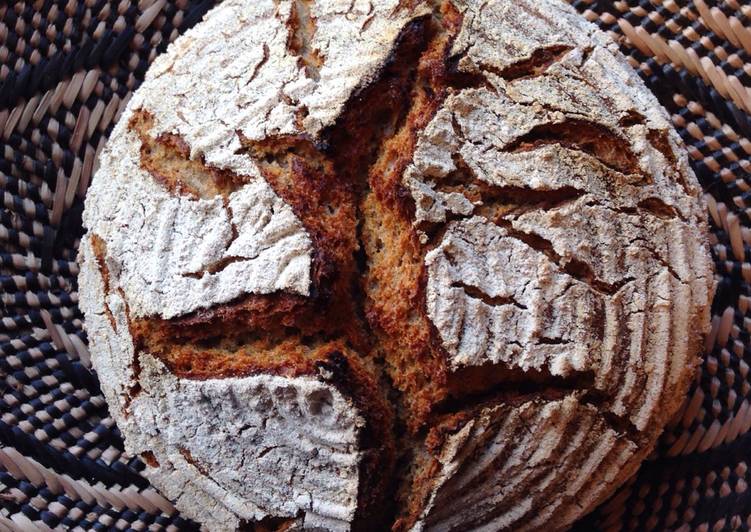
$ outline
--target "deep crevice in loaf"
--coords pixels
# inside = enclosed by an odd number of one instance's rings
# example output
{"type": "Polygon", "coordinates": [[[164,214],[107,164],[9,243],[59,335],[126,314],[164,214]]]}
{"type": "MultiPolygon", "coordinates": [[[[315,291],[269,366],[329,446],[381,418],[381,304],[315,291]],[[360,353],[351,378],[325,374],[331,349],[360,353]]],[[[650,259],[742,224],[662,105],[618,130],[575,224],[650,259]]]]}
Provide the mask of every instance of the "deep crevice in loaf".
{"type": "Polygon", "coordinates": [[[614,283],[608,283],[598,278],[590,265],[586,262],[574,257],[564,258],[556,251],[552,242],[537,234],[525,232],[514,228],[511,222],[504,219],[495,222],[506,231],[509,236],[544,254],[562,270],[573,278],[588,285],[595,291],[605,295],[614,295],[635,279],[631,277],[626,277],[614,283]]]}
{"type": "MultiPolygon", "coordinates": [[[[399,423],[396,428],[399,445],[398,468],[390,490],[393,503],[388,521],[392,523],[404,510],[418,457],[424,454],[419,439],[414,433],[415,410],[412,400],[413,390],[406,386],[394,361],[395,351],[401,343],[427,341],[419,350],[429,349],[433,342],[429,335],[410,339],[411,333],[408,329],[396,335],[384,329],[384,324],[373,308],[373,302],[380,301],[394,307],[420,304],[422,268],[420,250],[410,223],[413,211],[408,195],[399,182],[402,171],[412,157],[417,131],[414,122],[417,95],[424,97],[420,129],[431,119],[443,94],[435,94],[426,73],[439,73],[444,63],[445,30],[433,17],[424,17],[414,21],[404,28],[397,40],[389,62],[385,65],[374,83],[358,92],[348,103],[339,121],[324,137],[345,179],[354,183],[359,193],[360,281],[361,308],[373,335],[375,348],[371,356],[384,367],[385,384],[391,387],[390,395],[396,405],[399,423]],[[372,276],[375,266],[374,251],[402,250],[400,243],[386,241],[389,235],[405,239],[411,253],[411,269],[403,262],[405,269],[413,273],[405,275],[406,282],[412,284],[414,298],[388,297],[373,292],[372,276]],[[398,160],[387,153],[394,143],[399,148],[398,160]]],[[[415,365],[416,359],[405,358],[404,366],[414,372],[437,375],[440,368],[415,365]]],[[[383,286],[388,286],[391,281],[385,280],[383,286]]]]}
{"type": "Polygon", "coordinates": [[[623,174],[636,174],[641,173],[637,158],[630,148],[627,140],[604,126],[587,120],[569,118],[562,122],[539,125],[534,127],[529,133],[517,139],[504,149],[509,152],[520,152],[533,150],[548,145],[554,144],[593,156],[606,166],[623,174]]]}
{"type": "Polygon", "coordinates": [[[480,69],[494,72],[502,78],[508,81],[512,81],[541,75],[554,64],[561,60],[564,56],[572,50],[572,47],[565,45],[552,45],[552,46],[536,49],[528,59],[515,63],[499,71],[490,65],[481,65],[480,69]]]}
{"type": "Polygon", "coordinates": [[[318,49],[312,48],[311,43],[317,30],[315,18],[311,15],[312,0],[295,0],[291,3],[290,16],[286,23],[290,31],[287,46],[288,51],[293,55],[299,57],[300,64],[308,77],[316,81],[320,80],[320,69],[324,62],[324,58],[318,49]]]}
{"type": "Polygon", "coordinates": [[[481,366],[463,368],[457,371],[457,382],[466,382],[471,385],[462,391],[465,395],[445,401],[433,414],[433,425],[438,424],[442,418],[464,412],[469,412],[490,404],[512,404],[519,403],[530,397],[557,400],[572,392],[588,390],[594,387],[594,372],[578,372],[569,377],[554,376],[547,368],[525,370],[500,364],[489,363],[481,366]]]}

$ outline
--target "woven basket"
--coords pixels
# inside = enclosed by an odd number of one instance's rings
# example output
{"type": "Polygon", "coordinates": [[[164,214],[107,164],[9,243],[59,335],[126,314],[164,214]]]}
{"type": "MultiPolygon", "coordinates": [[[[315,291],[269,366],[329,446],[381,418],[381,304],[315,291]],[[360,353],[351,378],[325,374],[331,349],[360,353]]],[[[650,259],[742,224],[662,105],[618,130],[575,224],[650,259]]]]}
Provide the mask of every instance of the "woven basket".
{"type": "MultiPolygon", "coordinates": [[[[78,298],[76,254],[81,233],[83,200],[101,149],[113,125],[153,58],[181,33],[197,22],[215,2],[207,0],[32,0],[0,3],[0,185],[2,189],[0,236],[0,531],[67,529],[90,530],[195,530],[198,526],[180,517],[170,502],[157,493],[140,474],[144,464],[123,452],[122,438],[107,409],[91,366],[78,298]]],[[[747,0],[570,0],[574,7],[613,36],[666,108],[689,149],[694,168],[707,194],[713,251],[720,279],[713,307],[713,328],[706,345],[701,371],[678,417],[666,430],[655,453],[625,487],[577,527],[582,530],[746,530],[751,528],[751,495],[747,456],[751,462],[751,349],[751,217],[751,78],[751,2],[747,0]]]]}

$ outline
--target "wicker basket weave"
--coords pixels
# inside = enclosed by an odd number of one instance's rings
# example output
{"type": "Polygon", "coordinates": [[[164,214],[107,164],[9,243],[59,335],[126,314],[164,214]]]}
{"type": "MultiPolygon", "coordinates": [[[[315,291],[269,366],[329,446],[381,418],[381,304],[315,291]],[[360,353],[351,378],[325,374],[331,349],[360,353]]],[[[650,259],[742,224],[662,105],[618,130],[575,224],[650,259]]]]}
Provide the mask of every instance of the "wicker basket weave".
{"type": "MultiPolygon", "coordinates": [[[[0,297],[0,530],[192,530],[198,527],[185,519],[141,477],[142,463],[123,452],[122,439],[108,412],[90,363],[78,300],[76,259],[84,197],[96,164],[96,157],[119,114],[156,54],[183,31],[196,23],[215,2],[207,0],[30,0],[0,3],[0,297]]],[[[569,0],[578,10],[613,36],[670,113],[689,150],[694,167],[707,194],[714,257],[721,277],[713,308],[714,321],[700,373],[678,418],[667,428],[655,453],[626,487],[578,526],[582,530],[746,530],[751,528],[751,374],[751,37],[751,0],[569,0]]]]}

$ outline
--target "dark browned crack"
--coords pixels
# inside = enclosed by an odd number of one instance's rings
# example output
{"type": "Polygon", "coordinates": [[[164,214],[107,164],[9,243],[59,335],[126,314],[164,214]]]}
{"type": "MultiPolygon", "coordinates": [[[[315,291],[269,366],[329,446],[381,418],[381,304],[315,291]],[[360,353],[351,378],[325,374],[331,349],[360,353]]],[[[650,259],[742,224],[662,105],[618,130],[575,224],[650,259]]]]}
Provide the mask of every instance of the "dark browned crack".
{"type": "Polygon", "coordinates": [[[518,240],[533,249],[544,254],[564,272],[575,279],[588,285],[595,291],[605,295],[611,296],[616,294],[625,286],[635,279],[628,277],[611,284],[597,278],[590,265],[585,262],[575,258],[565,259],[555,251],[553,243],[537,234],[524,232],[514,228],[511,221],[504,219],[495,222],[506,231],[509,236],[518,240]]]}
{"type": "MultiPolygon", "coordinates": [[[[670,132],[665,129],[656,129],[650,128],[647,134],[647,138],[651,145],[663,155],[671,167],[675,169],[677,181],[688,195],[693,195],[693,191],[690,188],[678,164],[678,160],[669,138],[670,132]]],[[[629,111],[619,122],[620,126],[626,128],[636,125],[641,125],[646,124],[646,118],[641,114],[635,111],[629,111]]]]}
{"type": "Polygon", "coordinates": [[[678,219],[685,222],[688,222],[680,211],[675,207],[668,204],[660,198],[656,197],[649,197],[638,202],[636,206],[632,207],[626,206],[616,206],[603,204],[596,200],[586,202],[584,206],[589,207],[597,206],[605,208],[614,212],[614,213],[634,216],[645,213],[665,220],[672,219],[678,219]]]}
{"type": "Polygon", "coordinates": [[[209,475],[205,468],[193,457],[191,452],[186,448],[178,445],[177,448],[178,450],[185,460],[185,461],[193,466],[198,470],[201,475],[209,477],[209,475]]]}
{"type": "Polygon", "coordinates": [[[647,247],[647,248],[654,259],[664,268],[669,272],[671,276],[675,278],[678,281],[682,283],[684,282],[682,278],[668,261],[663,257],[659,254],[659,252],[651,247],[647,247]]]}
{"type": "Polygon", "coordinates": [[[676,156],[671,146],[669,139],[669,134],[667,130],[659,129],[650,129],[647,135],[647,137],[652,146],[662,153],[671,166],[675,166],[677,162],[676,156]]]}
{"type": "Polygon", "coordinates": [[[106,243],[99,235],[92,233],[90,239],[93,253],[101,276],[103,281],[103,292],[105,295],[105,300],[103,303],[105,314],[113,330],[117,331],[116,323],[113,315],[106,301],[106,296],[111,293],[110,282],[110,273],[106,261],[106,243]]]}
{"type": "Polygon", "coordinates": [[[467,367],[457,370],[457,384],[462,386],[462,390],[458,390],[434,412],[434,425],[442,418],[465,411],[475,411],[492,404],[519,404],[531,399],[559,400],[573,392],[579,392],[594,389],[594,372],[581,372],[565,377],[552,375],[547,368],[539,369],[530,368],[526,370],[501,363],[489,363],[482,366],[467,367]],[[473,393],[465,394],[463,382],[473,393]],[[491,384],[493,386],[483,388],[483,384],[491,384]]]}
{"type": "MultiPolygon", "coordinates": [[[[606,295],[614,295],[620,291],[623,287],[635,280],[633,277],[627,277],[615,283],[607,283],[597,278],[592,270],[590,265],[575,258],[570,258],[563,266],[563,270],[571,276],[578,280],[587,284],[596,291],[606,295]]],[[[559,267],[561,258],[558,260],[559,267]]]]}
{"type": "Polygon", "coordinates": [[[635,425],[628,415],[620,415],[615,413],[610,410],[610,398],[603,392],[593,386],[588,388],[582,397],[581,401],[594,407],[598,410],[610,427],[618,433],[624,435],[637,444],[645,440],[645,436],[635,425]]]}
{"type": "MultiPolygon", "coordinates": [[[[142,370],[141,366],[140,355],[136,350],[133,357],[132,367],[131,367],[133,375],[132,377],[133,383],[128,389],[127,396],[124,406],[124,411],[127,413],[132,400],[136,398],[142,391],[142,387],[140,383],[140,375],[142,370]]],[[[129,311],[126,304],[126,315],[129,315],[129,311]]]]}
{"type": "Polygon", "coordinates": [[[479,186],[483,189],[482,199],[483,203],[499,202],[516,206],[523,206],[530,207],[536,210],[551,210],[575,201],[584,196],[585,192],[577,188],[570,186],[548,189],[534,189],[526,187],[489,185],[484,184],[479,186]]]}
{"type": "Polygon", "coordinates": [[[502,69],[497,69],[493,65],[483,64],[480,66],[481,70],[489,71],[508,81],[513,81],[526,78],[535,77],[542,75],[554,64],[560,61],[566,54],[570,52],[573,48],[567,45],[555,45],[535,50],[531,56],[527,59],[520,61],[502,69]]]}
{"type": "Polygon", "coordinates": [[[633,110],[631,110],[626,113],[624,117],[619,120],[619,125],[624,128],[632,127],[632,126],[644,124],[646,119],[642,114],[633,110]]]}
{"type": "Polygon", "coordinates": [[[495,306],[512,305],[520,309],[527,309],[527,307],[518,302],[515,298],[508,296],[491,296],[477,287],[458,281],[452,284],[452,287],[463,289],[466,294],[471,298],[480,300],[484,303],[490,306],[495,306]]]}
{"type": "Polygon", "coordinates": [[[676,180],[681,186],[685,193],[690,196],[694,196],[695,192],[691,190],[685,175],[683,174],[682,170],[678,164],[678,160],[675,152],[672,147],[669,137],[670,133],[665,129],[650,129],[648,135],[648,139],[653,147],[663,154],[667,161],[675,171],[676,180]]]}
{"type": "Polygon", "coordinates": [[[320,69],[324,63],[324,59],[319,50],[313,47],[312,44],[317,28],[315,19],[310,11],[314,0],[293,0],[291,7],[290,16],[286,24],[289,30],[287,48],[290,53],[299,58],[300,66],[305,69],[306,76],[316,81],[320,81],[320,69]]]}
{"type": "Polygon", "coordinates": [[[468,71],[460,70],[459,65],[465,54],[460,54],[455,56],[448,58],[446,64],[446,81],[447,85],[455,89],[460,90],[475,88],[484,88],[489,91],[497,94],[498,90],[488,78],[485,71],[481,70],[473,71],[468,71]]]}
{"type": "Polygon", "coordinates": [[[263,55],[261,61],[255,66],[253,71],[251,75],[246,83],[246,85],[250,84],[253,80],[255,80],[262,67],[268,62],[270,55],[270,51],[268,45],[265,43],[263,43],[263,55]]]}
{"type": "Polygon", "coordinates": [[[661,199],[657,197],[650,197],[640,201],[637,205],[638,208],[648,212],[657,217],[663,219],[669,219],[680,218],[679,214],[675,208],[669,205],[661,199]]]}
{"type": "Polygon", "coordinates": [[[559,145],[566,148],[586,153],[597,159],[606,166],[623,174],[637,174],[641,173],[636,156],[631,149],[628,141],[605,126],[590,121],[579,119],[567,118],[563,123],[538,125],[506,147],[507,152],[521,152],[534,150],[547,145],[559,145]]]}
{"type": "Polygon", "coordinates": [[[542,336],[538,339],[537,343],[541,345],[567,345],[573,343],[571,340],[565,340],[562,338],[551,338],[542,336]]]}
{"type": "Polygon", "coordinates": [[[158,468],[160,465],[155,456],[153,452],[148,450],[140,453],[141,459],[152,468],[158,468]]]}

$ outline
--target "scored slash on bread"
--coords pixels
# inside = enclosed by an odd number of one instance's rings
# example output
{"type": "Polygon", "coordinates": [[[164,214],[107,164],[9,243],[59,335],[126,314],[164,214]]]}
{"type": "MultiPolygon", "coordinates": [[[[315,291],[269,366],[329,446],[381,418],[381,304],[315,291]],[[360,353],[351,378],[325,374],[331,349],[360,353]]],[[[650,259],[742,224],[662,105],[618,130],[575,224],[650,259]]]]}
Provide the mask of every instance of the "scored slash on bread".
{"type": "Polygon", "coordinates": [[[713,280],[698,186],[665,113],[608,39],[558,0],[473,2],[461,0],[343,2],[226,0],[158,58],[112,134],[86,202],[80,290],[95,367],[129,451],[143,457],[148,478],[183,512],[213,530],[231,530],[248,523],[340,529],[564,529],[623,483],[651,450],[663,426],[681,405],[708,322],[713,280]]]}

